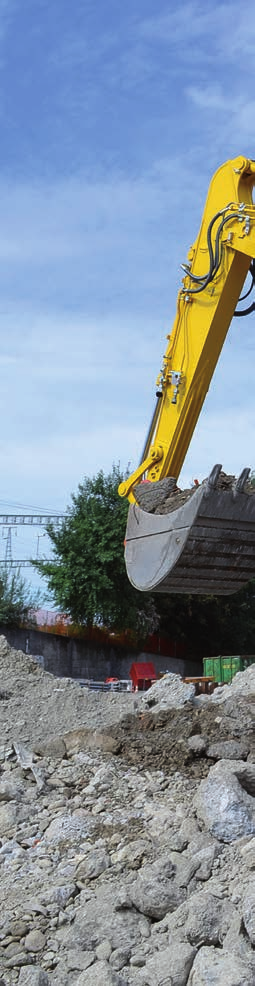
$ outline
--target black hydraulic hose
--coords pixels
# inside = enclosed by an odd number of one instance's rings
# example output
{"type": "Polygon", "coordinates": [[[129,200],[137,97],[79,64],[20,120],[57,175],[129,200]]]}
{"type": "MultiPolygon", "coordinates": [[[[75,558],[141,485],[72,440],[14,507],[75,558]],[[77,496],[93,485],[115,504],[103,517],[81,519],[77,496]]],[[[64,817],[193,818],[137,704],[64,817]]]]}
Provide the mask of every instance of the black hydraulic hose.
{"type": "Polygon", "coordinates": [[[214,278],[218,271],[221,262],[222,256],[222,246],[220,243],[220,237],[223,229],[226,223],[236,218],[240,218],[240,212],[236,212],[224,217],[218,228],[216,236],[215,245],[215,253],[213,270],[208,272],[207,276],[203,283],[197,288],[191,288],[186,290],[187,295],[195,294],[199,293],[204,290],[207,286],[214,278]]]}
{"type": "Polygon", "coordinates": [[[205,281],[207,279],[209,272],[213,273],[213,270],[215,265],[215,261],[213,253],[213,249],[211,239],[211,234],[213,226],[215,222],[218,218],[226,213],[226,211],[235,203],[228,203],[223,210],[219,210],[213,217],[209,224],[207,231],[207,242],[210,262],[209,271],[207,275],[196,275],[192,273],[187,265],[183,264],[182,267],[190,278],[194,281],[199,282],[205,281]]]}
{"type": "Polygon", "coordinates": [[[244,310],[240,310],[240,311],[237,310],[233,313],[235,317],[242,317],[252,313],[254,310],[255,312],[255,302],[253,302],[249,307],[244,310]]]}
{"type": "MultiPolygon", "coordinates": [[[[252,290],[255,285],[255,262],[254,258],[251,262],[249,270],[252,279],[250,287],[248,291],[243,295],[239,298],[238,303],[244,301],[250,294],[252,290]]],[[[237,309],[234,313],[234,317],[241,317],[251,313],[255,310],[255,301],[248,308],[238,311],[237,309]]]]}
{"type": "Polygon", "coordinates": [[[212,273],[214,265],[214,260],[213,249],[211,239],[211,233],[213,226],[215,222],[222,214],[222,209],[213,217],[208,227],[207,232],[207,242],[210,262],[209,269],[208,273],[204,275],[196,275],[191,272],[188,267],[184,263],[182,266],[184,270],[191,279],[196,282],[204,282],[208,277],[210,273],[212,273]]]}
{"type": "Polygon", "coordinates": [[[238,299],[238,303],[244,301],[250,294],[253,288],[254,284],[253,278],[249,289],[244,295],[243,295],[238,299]]]}
{"type": "Polygon", "coordinates": [[[220,241],[220,237],[223,229],[226,224],[236,218],[240,219],[240,212],[236,212],[224,217],[218,228],[216,236],[215,245],[215,268],[213,274],[213,278],[218,271],[221,261],[222,251],[220,241]]]}

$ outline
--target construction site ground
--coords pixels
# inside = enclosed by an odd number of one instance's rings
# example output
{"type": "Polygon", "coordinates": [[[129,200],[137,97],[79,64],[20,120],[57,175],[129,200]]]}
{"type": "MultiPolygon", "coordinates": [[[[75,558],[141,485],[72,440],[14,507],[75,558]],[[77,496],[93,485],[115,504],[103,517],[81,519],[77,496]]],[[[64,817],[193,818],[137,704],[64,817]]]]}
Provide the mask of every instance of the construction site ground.
{"type": "Polygon", "coordinates": [[[11,648],[1,636],[0,647],[0,986],[208,986],[253,986],[255,979],[255,764],[254,749],[255,665],[235,677],[231,685],[216,689],[212,696],[196,696],[193,683],[184,683],[177,674],[168,675],[143,693],[92,692],[69,679],[57,678],[45,672],[33,658],[11,648]]]}

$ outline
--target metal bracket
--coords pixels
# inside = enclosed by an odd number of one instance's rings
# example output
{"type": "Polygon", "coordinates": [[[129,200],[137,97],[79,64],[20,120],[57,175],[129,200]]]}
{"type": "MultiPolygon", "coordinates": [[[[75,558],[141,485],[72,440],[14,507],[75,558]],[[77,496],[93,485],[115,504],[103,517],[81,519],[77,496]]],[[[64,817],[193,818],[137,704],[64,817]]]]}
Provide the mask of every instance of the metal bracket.
{"type": "Polygon", "coordinates": [[[172,370],[171,373],[171,383],[174,389],[174,391],[171,403],[176,405],[177,401],[177,399],[181,378],[181,372],[172,370]]]}

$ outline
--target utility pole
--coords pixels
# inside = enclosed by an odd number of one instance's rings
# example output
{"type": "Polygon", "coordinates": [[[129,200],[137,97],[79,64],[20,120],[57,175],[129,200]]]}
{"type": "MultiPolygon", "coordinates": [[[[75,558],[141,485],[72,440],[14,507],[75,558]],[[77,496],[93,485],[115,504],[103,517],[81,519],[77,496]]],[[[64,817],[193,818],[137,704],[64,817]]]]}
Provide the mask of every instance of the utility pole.
{"type": "Polygon", "coordinates": [[[12,533],[11,526],[8,527],[8,532],[6,538],[5,562],[5,567],[7,570],[10,566],[11,568],[12,560],[12,533]]]}

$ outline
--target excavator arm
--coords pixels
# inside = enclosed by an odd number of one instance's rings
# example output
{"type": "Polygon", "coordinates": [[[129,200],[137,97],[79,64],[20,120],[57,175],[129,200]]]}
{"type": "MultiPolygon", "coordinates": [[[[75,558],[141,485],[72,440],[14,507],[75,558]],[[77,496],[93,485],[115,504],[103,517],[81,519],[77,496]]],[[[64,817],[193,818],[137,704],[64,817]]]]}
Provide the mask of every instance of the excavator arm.
{"type": "MultiPolygon", "coordinates": [[[[178,517],[178,510],[169,514],[169,521],[144,511],[137,506],[134,488],[145,477],[154,484],[167,477],[178,478],[216,365],[247,274],[250,268],[254,279],[255,235],[255,206],[251,197],[255,180],[255,161],[239,157],[224,164],[215,174],[210,185],[200,230],[196,241],[189,251],[187,263],[183,265],[184,277],[177,301],[176,317],[157,380],[157,401],[139,467],[119,488],[120,495],[129,497],[131,503],[127,531],[126,561],[129,578],[137,588],[144,590],[202,592],[208,591],[227,592],[236,591],[255,571],[255,525],[254,530],[254,551],[249,572],[245,571],[241,580],[223,577],[219,583],[216,564],[214,578],[207,578],[206,558],[202,577],[195,577],[192,566],[184,556],[184,545],[194,532],[195,516],[178,517]],[[177,536],[178,552],[168,551],[173,530],[177,531],[180,520],[182,534],[177,536]]],[[[208,495],[213,489],[212,479],[210,486],[194,493],[192,513],[207,494],[207,509],[209,502],[208,495]]],[[[234,512],[228,527],[238,526],[237,496],[242,497],[242,510],[244,505],[243,488],[235,491],[234,512]]],[[[228,563],[225,551],[225,576],[240,560],[240,545],[228,563]]],[[[220,515],[221,507],[217,502],[216,521],[225,525],[220,515]]],[[[249,497],[249,517],[253,506],[255,523],[255,505],[249,497]]],[[[208,530],[208,515],[204,527],[208,530]]],[[[223,517],[226,505],[222,503],[223,517]]]]}
{"type": "Polygon", "coordinates": [[[224,164],[216,173],[211,181],[199,235],[188,255],[188,263],[183,265],[185,273],[183,284],[178,296],[176,317],[163,360],[163,364],[157,379],[157,402],[139,468],[119,488],[120,495],[129,496],[133,487],[146,472],[149,481],[157,481],[168,475],[178,478],[216,365],[248,271],[255,254],[255,207],[252,200],[252,190],[255,183],[255,162],[241,157],[224,164]]]}

